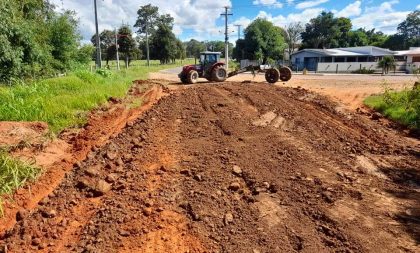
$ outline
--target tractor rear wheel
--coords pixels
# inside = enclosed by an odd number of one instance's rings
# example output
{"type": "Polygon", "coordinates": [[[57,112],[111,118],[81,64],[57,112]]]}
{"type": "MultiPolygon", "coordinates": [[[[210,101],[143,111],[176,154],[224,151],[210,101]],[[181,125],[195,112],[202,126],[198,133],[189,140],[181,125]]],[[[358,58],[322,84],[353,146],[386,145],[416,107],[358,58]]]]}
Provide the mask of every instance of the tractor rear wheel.
{"type": "Polygon", "coordinates": [[[193,84],[197,83],[199,76],[198,72],[194,70],[191,70],[187,75],[187,81],[189,84],[193,84]]]}
{"type": "Polygon", "coordinates": [[[217,82],[224,82],[227,78],[227,73],[226,69],[222,66],[221,65],[214,67],[214,68],[211,74],[211,80],[217,82]]]}
{"type": "Polygon", "coordinates": [[[280,79],[284,82],[285,82],[289,81],[292,77],[292,72],[290,68],[286,67],[282,67],[279,69],[280,73],[280,79]]]}
{"type": "Polygon", "coordinates": [[[280,78],[280,71],[275,68],[270,68],[272,69],[268,69],[265,74],[265,78],[267,82],[272,84],[277,82],[280,78]]]}

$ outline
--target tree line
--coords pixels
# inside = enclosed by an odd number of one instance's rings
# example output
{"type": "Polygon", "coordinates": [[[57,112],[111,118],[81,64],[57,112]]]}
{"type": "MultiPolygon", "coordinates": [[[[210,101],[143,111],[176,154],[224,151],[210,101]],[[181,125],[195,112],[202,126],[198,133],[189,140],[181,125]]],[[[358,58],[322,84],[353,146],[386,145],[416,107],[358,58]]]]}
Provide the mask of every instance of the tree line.
{"type": "Polygon", "coordinates": [[[80,64],[84,64],[91,61],[91,56],[94,49],[90,45],[81,47],[79,42],[81,38],[78,32],[78,23],[74,12],[68,11],[61,13],[56,12],[55,7],[47,1],[41,0],[27,0],[23,1],[7,0],[1,0],[0,5],[0,82],[11,82],[23,78],[37,78],[43,76],[51,76],[58,72],[64,72],[80,64]]]}
{"type": "Polygon", "coordinates": [[[420,11],[416,10],[408,15],[405,20],[397,26],[398,33],[391,35],[387,35],[382,32],[375,29],[366,29],[364,28],[354,29],[350,18],[337,17],[331,12],[324,12],[312,19],[305,25],[298,23],[292,23],[283,28],[275,26],[273,23],[261,18],[254,20],[244,31],[245,38],[237,40],[236,45],[233,51],[233,57],[238,60],[244,59],[261,60],[264,64],[271,60],[278,60],[283,59],[286,53],[291,54],[298,49],[312,48],[321,49],[364,46],[374,46],[396,50],[407,50],[411,47],[420,47],[420,11]]]}
{"type": "MultiPolygon", "coordinates": [[[[138,29],[136,32],[138,36],[135,36],[129,25],[123,25],[117,30],[117,34],[113,31],[109,30],[105,30],[100,33],[101,49],[102,58],[105,59],[108,65],[109,61],[116,59],[116,36],[117,38],[118,50],[122,58],[126,60],[126,65],[129,66],[132,60],[145,59],[148,45],[150,50],[150,59],[158,60],[163,64],[173,62],[177,59],[185,59],[186,53],[184,44],[177,38],[173,32],[174,20],[169,14],[160,14],[158,7],[149,4],[141,7],[137,12],[138,16],[134,27],[138,29]],[[146,44],[146,37],[147,35],[147,43],[146,44]]],[[[96,42],[96,34],[90,39],[94,46],[96,42]]]]}
{"type": "MultiPolygon", "coordinates": [[[[81,65],[90,63],[94,57],[94,45],[81,45],[81,37],[78,31],[78,21],[74,12],[70,11],[58,12],[53,4],[46,0],[27,0],[23,1],[3,0],[0,3],[0,64],[0,82],[8,82],[24,78],[36,78],[53,75],[71,70],[81,65]]],[[[296,49],[346,47],[371,45],[396,50],[405,50],[411,47],[420,47],[420,11],[416,10],[409,14],[404,22],[398,25],[398,32],[393,35],[387,35],[374,29],[369,30],[362,28],[354,30],[351,20],[347,18],[336,17],[330,12],[323,12],[318,16],[312,19],[305,25],[298,23],[293,23],[283,28],[276,26],[267,20],[259,18],[253,21],[244,31],[244,38],[236,41],[236,47],[229,43],[229,54],[236,60],[246,59],[259,60],[265,63],[282,59],[286,53],[292,54],[296,49]]],[[[117,36],[118,50],[128,66],[132,60],[145,58],[149,50],[151,59],[159,60],[163,64],[169,63],[179,59],[198,57],[201,51],[219,51],[224,58],[224,41],[198,41],[193,39],[187,42],[183,42],[177,38],[173,31],[174,25],[174,19],[169,15],[160,13],[158,7],[149,4],[140,7],[137,13],[138,17],[134,26],[137,37],[133,32],[130,25],[122,25],[117,31],[105,30],[100,33],[101,42],[100,47],[103,58],[108,62],[115,59],[117,50],[115,40],[117,36]]],[[[94,35],[91,43],[95,41],[94,35]]]]}
{"type": "Polygon", "coordinates": [[[336,18],[332,12],[323,12],[303,27],[301,33],[302,43],[301,48],[327,48],[348,47],[365,46],[369,45],[386,48],[393,50],[406,50],[410,47],[420,47],[420,11],[414,11],[407,16],[406,20],[399,24],[397,28],[398,32],[392,35],[387,35],[380,31],[376,31],[375,29],[368,30],[364,28],[360,28],[356,30],[352,29],[353,25],[349,18],[336,18]]]}

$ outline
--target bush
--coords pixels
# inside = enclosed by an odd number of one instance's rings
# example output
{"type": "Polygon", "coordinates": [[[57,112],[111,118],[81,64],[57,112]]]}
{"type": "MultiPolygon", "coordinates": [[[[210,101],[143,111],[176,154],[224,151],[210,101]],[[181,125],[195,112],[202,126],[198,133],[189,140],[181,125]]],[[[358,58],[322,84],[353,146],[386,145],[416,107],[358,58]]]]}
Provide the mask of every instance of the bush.
{"type": "Polygon", "coordinates": [[[87,65],[88,64],[92,61],[92,55],[93,55],[95,51],[95,47],[91,45],[85,45],[81,47],[78,50],[77,54],[76,59],[79,63],[87,65]]]}
{"type": "Polygon", "coordinates": [[[87,70],[79,70],[75,72],[74,71],[74,75],[81,79],[82,80],[88,83],[93,83],[98,82],[98,76],[94,73],[91,72],[87,70]]]}
{"type": "MultiPolygon", "coordinates": [[[[24,1],[8,0],[0,0],[0,82],[12,84],[14,79],[35,79],[40,77],[51,76],[58,72],[65,72],[72,69],[77,63],[76,61],[82,58],[78,53],[82,53],[78,49],[80,38],[78,31],[78,23],[75,17],[75,13],[67,11],[63,13],[56,12],[53,6],[46,1],[40,0],[28,0],[24,1]]],[[[86,58],[82,59],[86,62],[86,58]]]]}
{"type": "Polygon", "coordinates": [[[354,74],[373,74],[375,71],[374,70],[366,69],[366,67],[362,67],[364,68],[351,72],[354,74]]]}
{"type": "Polygon", "coordinates": [[[102,76],[103,77],[107,78],[112,76],[113,74],[110,70],[106,69],[99,69],[95,72],[98,74],[102,76]]]}
{"type": "Polygon", "coordinates": [[[416,129],[420,129],[420,85],[416,85],[411,89],[406,89],[400,92],[396,92],[391,90],[385,86],[384,94],[379,96],[371,96],[365,100],[365,104],[380,112],[386,116],[407,126],[416,129]]]}

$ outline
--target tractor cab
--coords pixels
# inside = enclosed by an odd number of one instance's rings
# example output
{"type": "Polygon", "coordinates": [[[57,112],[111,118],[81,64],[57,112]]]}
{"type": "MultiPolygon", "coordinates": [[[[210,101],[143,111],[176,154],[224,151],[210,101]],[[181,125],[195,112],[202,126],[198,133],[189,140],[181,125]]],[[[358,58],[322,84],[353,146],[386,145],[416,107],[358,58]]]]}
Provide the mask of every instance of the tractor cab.
{"type": "Polygon", "coordinates": [[[201,65],[207,65],[211,64],[212,65],[215,63],[220,62],[221,53],[219,52],[203,52],[201,53],[200,54],[200,61],[201,65]]]}

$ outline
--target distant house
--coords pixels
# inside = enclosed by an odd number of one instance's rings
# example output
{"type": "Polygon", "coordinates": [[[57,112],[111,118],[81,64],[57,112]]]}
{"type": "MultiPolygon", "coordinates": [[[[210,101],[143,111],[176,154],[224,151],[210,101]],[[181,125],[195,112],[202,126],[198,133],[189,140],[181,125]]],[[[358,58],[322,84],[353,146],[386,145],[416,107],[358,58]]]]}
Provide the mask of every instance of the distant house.
{"type": "Polygon", "coordinates": [[[397,51],[397,55],[405,56],[406,58],[406,70],[408,73],[412,73],[414,69],[420,69],[420,47],[411,47],[409,50],[405,51],[397,51]]]}
{"type": "Polygon", "coordinates": [[[310,71],[325,72],[340,73],[347,72],[345,73],[356,71],[364,68],[368,70],[381,71],[377,63],[385,56],[393,56],[397,62],[397,71],[406,71],[406,66],[408,55],[403,53],[403,54],[387,49],[371,46],[365,46],[363,47],[335,48],[333,49],[305,49],[292,54],[291,63],[294,69],[298,70],[302,70],[305,68],[310,71]]]}

